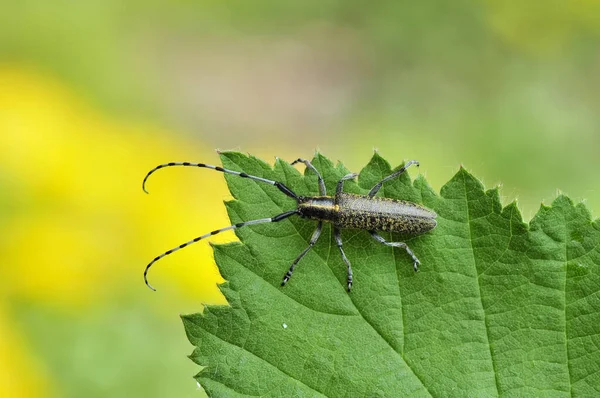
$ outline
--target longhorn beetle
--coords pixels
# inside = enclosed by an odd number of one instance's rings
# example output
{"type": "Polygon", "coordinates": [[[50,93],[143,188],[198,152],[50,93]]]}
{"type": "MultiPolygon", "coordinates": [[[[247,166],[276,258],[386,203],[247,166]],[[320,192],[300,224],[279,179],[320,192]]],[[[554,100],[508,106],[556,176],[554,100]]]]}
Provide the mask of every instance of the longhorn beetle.
{"type": "Polygon", "coordinates": [[[413,260],[413,269],[418,272],[419,260],[404,242],[388,242],[375,231],[397,232],[409,235],[421,234],[431,230],[436,226],[436,213],[418,204],[412,202],[375,196],[384,183],[401,175],[411,165],[420,165],[417,161],[411,160],[402,167],[380,181],[365,195],[352,194],[343,192],[344,181],[358,177],[357,173],[348,174],[340,179],[334,196],[327,196],[324,180],[316,168],[307,160],[300,158],[290,164],[303,163],[306,167],[317,175],[320,196],[299,196],[283,183],[203,163],[173,162],[160,165],[149,171],[143,180],[142,189],[147,193],[145,185],[150,175],[162,168],[174,166],[184,166],[206,168],[273,185],[286,195],[296,200],[297,208],[272,217],[253,220],[239,223],[213,231],[182,244],[154,258],[146,267],[144,273],[144,280],[149,289],[156,290],[147,282],[147,273],[151,266],[160,259],[191,244],[213,235],[229,230],[240,228],[244,226],[262,223],[278,222],[294,215],[318,221],[317,226],[306,248],[297,256],[284,276],[281,287],[287,283],[298,263],[316,243],[320,236],[324,222],[331,222],[334,227],[334,237],[342,258],[347,267],[347,290],[350,291],[353,281],[351,264],[343,249],[340,229],[367,229],[374,239],[387,246],[403,248],[413,260]]]}

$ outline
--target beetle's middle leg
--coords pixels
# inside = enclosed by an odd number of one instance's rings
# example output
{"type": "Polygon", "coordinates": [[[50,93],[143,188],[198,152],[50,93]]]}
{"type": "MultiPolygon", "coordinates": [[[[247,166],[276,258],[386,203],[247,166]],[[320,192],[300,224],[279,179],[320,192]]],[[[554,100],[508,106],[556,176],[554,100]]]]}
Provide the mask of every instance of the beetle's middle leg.
{"type": "Polygon", "coordinates": [[[382,237],[375,231],[371,230],[370,233],[374,239],[383,244],[389,246],[393,247],[397,247],[405,249],[408,254],[412,257],[413,261],[413,267],[415,272],[418,272],[419,268],[418,267],[421,263],[408,246],[403,242],[391,242],[387,241],[382,237]]]}
{"type": "Polygon", "coordinates": [[[415,160],[411,160],[398,170],[394,172],[390,175],[386,177],[379,182],[369,191],[368,195],[369,197],[373,197],[381,188],[384,182],[385,182],[394,178],[395,178],[404,173],[407,168],[414,164],[415,165],[419,166],[419,162],[415,160]]]}
{"type": "Polygon", "coordinates": [[[343,189],[344,181],[352,179],[358,176],[360,174],[358,173],[351,173],[349,174],[348,174],[343,177],[338,181],[336,189],[336,195],[342,193],[343,189]]]}
{"type": "Polygon", "coordinates": [[[350,291],[352,286],[353,280],[353,275],[350,261],[348,259],[346,256],[342,246],[342,242],[340,229],[334,226],[334,235],[336,242],[341,254],[343,260],[347,266],[347,270],[348,274],[347,279],[347,288],[348,292],[350,291]]]}
{"type": "Polygon", "coordinates": [[[297,257],[293,262],[288,270],[285,275],[281,284],[281,287],[285,285],[291,277],[296,266],[299,262],[315,244],[319,238],[322,231],[323,224],[320,220],[313,234],[309,243],[309,246],[304,249],[297,257]]]}

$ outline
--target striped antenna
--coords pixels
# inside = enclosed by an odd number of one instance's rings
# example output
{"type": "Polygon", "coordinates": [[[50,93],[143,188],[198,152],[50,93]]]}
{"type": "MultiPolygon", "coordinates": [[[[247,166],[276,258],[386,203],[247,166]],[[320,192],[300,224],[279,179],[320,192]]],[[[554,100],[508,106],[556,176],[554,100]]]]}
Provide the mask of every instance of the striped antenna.
{"type": "Polygon", "coordinates": [[[240,228],[244,226],[263,223],[277,222],[287,218],[293,215],[298,214],[298,210],[291,210],[293,211],[288,211],[273,217],[254,220],[249,221],[236,224],[210,232],[180,245],[154,258],[146,267],[144,273],[144,280],[147,286],[154,291],[157,291],[154,287],[150,285],[147,279],[147,274],[151,266],[156,262],[162,258],[188,246],[201,240],[228,230],[240,228]]]}
{"type": "Polygon", "coordinates": [[[248,174],[243,172],[239,172],[212,165],[201,163],[179,162],[169,162],[171,163],[162,164],[157,166],[148,172],[143,181],[142,187],[144,192],[148,193],[145,187],[147,181],[150,175],[160,169],[168,167],[176,166],[193,167],[206,168],[238,176],[244,178],[248,178],[253,180],[270,184],[276,186],[281,191],[288,196],[298,200],[298,195],[285,185],[283,183],[248,174]]]}

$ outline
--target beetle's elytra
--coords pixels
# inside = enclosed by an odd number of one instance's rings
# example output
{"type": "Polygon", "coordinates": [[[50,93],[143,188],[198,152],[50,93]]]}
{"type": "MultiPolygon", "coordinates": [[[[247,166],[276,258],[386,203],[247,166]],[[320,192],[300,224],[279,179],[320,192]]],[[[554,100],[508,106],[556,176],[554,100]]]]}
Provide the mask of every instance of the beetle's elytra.
{"type": "Polygon", "coordinates": [[[397,232],[409,235],[421,234],[430,230],[436,226],[435,213],[428,209],[413,202],[377,197],[370,197],[342,192],[338,192],[334,197],[318,197],[300,198],[298,210],[301,217],[332,222],[337,227],[343,229],[353,229],[376,230],[390,232],[397,232]]]}
{"type": "Polygon", "coordinates": [[[179,166],[207,168],[273,185],[286,195],[297,200],[297,208],[272,217],[247,221],[216,230],[191,240],[156,257],[148,264],[144,272],[144,280],[148,287],[155,290],[147,281],[147,273],[151,266],[160,259],[191,244],[221,232],[249,225],[280,221],[296,214],[303,218],[317,220],[317,226],[310,240],[308,247],[301,252],[292,263],[289,269],[285,274],[281,286],[285,285],[292,275],[297,264],[315,244],[320,236],[324,222],[331,222],[334,227],[334,236],[342,258],[347,267],[347,291],[351,290],[353,279],[351,264],[344,252],[341,237],[341,229],[361,229],[369,231],[373,238],[379,242],[388,246],[403,248],[413,260],[413,268],[417,272],[420,261],[404,242],[389,242],[379,235],[376,231],[397,232],[409,235],[418,235],[432,230],[436,225],[436,213],[417,203],[375,196],[385,182],[397,177],[412,165],[420,165],[417,161],[411,160],[402,167],[376,184],[367,195],[359,195],[342,192],[344,181],[355,178],[358,174],[352,173],[345,176],[338,182],[335,195],[327,196],[326,188],[322,177],[316,168],[307,160],[299,158],[290,164],[302,163],[318,176],[319,196],[299,196],[282,183],[260,177],[201,163],[175,162],[159,165],[146,174],[142,186],[146,193],[145,184],[150,175],[161,168],[179,166]]]}

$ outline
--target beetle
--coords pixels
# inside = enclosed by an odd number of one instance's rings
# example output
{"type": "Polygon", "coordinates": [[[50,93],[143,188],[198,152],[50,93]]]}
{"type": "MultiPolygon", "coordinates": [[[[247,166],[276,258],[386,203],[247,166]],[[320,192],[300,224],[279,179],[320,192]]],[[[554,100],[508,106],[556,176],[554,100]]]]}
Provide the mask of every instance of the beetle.
{"type": "Polygon", "coordinates": [[[156,290],[148,283],[147,276],[148,270],[158,260],[193,243],[225,231],[262,223],[278,222],[294,215],[317,221],[317,225],[307,247],[297,256],[284,276],[280,286],[285,286],[291,277],[297,264],[317,242],[321,234],[324,222],[332,222],[334,229],[334,238],[343,260],[347,267],[347,289],[349,293],[353,283],[352,267],[343,249],[340,229],[358,229],[367,230],[375,240],[385,245],[404,249],[413,261],[413,267],[416,272],[421,262],[404,242],[388,242],[376,231],[396,232],[411,236],[431,231],[437,225],[435,212],[421,205],[407,201],[375,196],[382,187],[384,183],[401,175],[409,167],[413,165],[419,166],[418,161],[412,160],[374,185],[366,195],[360,195],[343,192],[344,182],[357,177],[358,173],[347,174],[338,181],[335,196],[328,196],[323,178],[317,169],[307,160],[300,158],[290,164],[303,163],[307,168],[317,175],[319,192],[319,196],[304,196],[298,195],[282,183],[253,175],[203,163],[174,162],[158,165],[147,173],[142,184],[143,191],[148,193],[145,187],[149,176],[161,168],[176,166],[206,168],[252,180],[273,185],[286,195],[296,200],[297,208],[272,217],[253,220],[239,223],[207,233],[167,251],[153,259],[146,267],[144,273],[144,280],[149,289],[156,290]]]}

